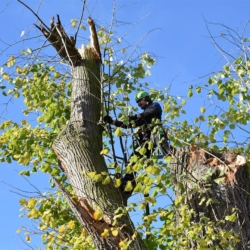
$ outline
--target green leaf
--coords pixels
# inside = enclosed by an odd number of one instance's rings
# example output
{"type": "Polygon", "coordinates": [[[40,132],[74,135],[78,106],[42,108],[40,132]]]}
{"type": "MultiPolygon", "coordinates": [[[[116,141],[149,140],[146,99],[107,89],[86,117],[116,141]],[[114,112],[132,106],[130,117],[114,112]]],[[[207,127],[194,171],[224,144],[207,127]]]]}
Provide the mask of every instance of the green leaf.
{"type": "Polygon", "coordinates": [[[152,141],[149,141],[148,144],[148,148],[149,150],[153,149],[154,146],[152,141]]]}
{"type": "Polygon", "coordinates": [[[7,66],[10,67],[14,65],[15,63],[15,57],[14,56],[10,56],[10,57],[7,62],[7,66]]]}
{"type": "Polygon", "coordinates": [[[120,137],[118,136],[122,136],[123,132],[122,133],[122,128],[118,127],[115,132],[115,136],[120,137]]]}
{"type": "Polygon", "coordinates": [[[133,190],[133,186],[131,181],[128,181],[126,184],[125,191],[128,192],[133,190]]]}
{"type": "Polygon", "coordinates": [[[38,201],[34,198],[31,198],[28,202],[28,208],[31,209],[34,207],[35,207],[35,206],[37,202],[38,201]]]}
{"type": "Polygon", "coordinates": [[[136,155],[134,155],[130,157],[129,162],[133,163],[136,162],[137,162],[138,158],[136,155]]]}
{"type": "Polygon", "coordinates": [[[19,98],[20,96],[20,94],[17,90],[14,95],[15,98],[19,98]]]}
{"type": "Polygon", "coordinates": [[[230,129],[235,129],[235,124],[231,124],[229,125],[230,129]]]}
{"type": "Polygon", "coordinates": [[[114,181],[114,185],[116,188],[120,187],[121,183],[121,179],[115,179],[114,181]]]}
{"type": "Polygon", "coordinates": [[[193,95],[193,93],[191,89],[190,89],[187,94],[187,95],[190,99],[193,95]]]}
{"type": "Polygon", "coordinates": [[[143,187],[141,183],[139,183],[141,182],[137,183],[136,187],[134,188],[134,192],[137,193],[142,191],[143,187]]]}
{"type": "Polygon", "coordinates": [[[225,177],[221,177],[221,178],[214,179],[214,182],[218,184],[220,184],[222,181],[224,184],[225,180],[225,177]]]}
{"type": "Polygon", "coordinates": [[[204,196],[199,203],[198,205],[201,206],[204,202],[206,199],[204,196]]]}
{"type": "Polygon", "coordinates": [[[54,167],[51,173],[52,176],[55,176],[60,174],[61,172],[59,168],[55,167],[55,169],[54,167]]]}
{"type": "Polygon", "coordinates": [[[103,181],[102,179],[102,184],[105,185],[109,184],[111,180],[110,177],[111,176],[106,176],[106,177],[103,181]]]}
{"type": "Polygon", "coordinates": [[[148,150],[144,147],[142,147],[139,151],[139,152],[141,155],[145,155],[147,151],[148,150]]]}
{"type": "Polygon", "coordinates": [[[201,93],[201,87],[196,87],[196,91],[197,93],[201,93]]]}
{"type": "Polygon", "coordinates": [[[203,113],[207,110],[203,107],[201,107],[200,110],[201,113],[203,113]]]}
{"type": "Polygon", "coordinates": [[[234,222],[237,218],[237,217],[236,213],[231,214],[233,215],[227,216],[226,215],[225,220],[232,222],[234,222]]]}

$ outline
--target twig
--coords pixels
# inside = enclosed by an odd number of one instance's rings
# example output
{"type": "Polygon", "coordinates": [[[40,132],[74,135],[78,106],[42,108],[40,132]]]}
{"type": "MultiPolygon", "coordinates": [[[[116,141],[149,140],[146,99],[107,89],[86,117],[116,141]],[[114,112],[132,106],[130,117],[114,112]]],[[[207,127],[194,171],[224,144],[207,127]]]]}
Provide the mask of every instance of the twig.
{"type": "Polygon", "coordinates": [[[55,26],[57,31],[60,36],[62,42],[65,48],[66,54],[67,52],[67,55],[71,64],[72,67],[74,65],[72,61],[68,52],[67,47],[64,40],[62,35],[60,31],[57,26],[55,26]]]}
{"type": "Polygon", "coordinates": [[[79,24],[77,28],[77,30],[75,34],[75,42],[76,44],[78,32],[82,21],[84,10],[86,4],[86,0],[84,0],[82,7],[81,18],[80,16],[79,24]]]}
{"type": "Polygon", "coordinates": [[[49,29],[47,25],[46,27],[46,25],[34,11],[28,6],[20,0],[16,0],[19,2],[32,12],[38,19],[43,25],[44,26],[50,31],[50,27],[49,29]]]}

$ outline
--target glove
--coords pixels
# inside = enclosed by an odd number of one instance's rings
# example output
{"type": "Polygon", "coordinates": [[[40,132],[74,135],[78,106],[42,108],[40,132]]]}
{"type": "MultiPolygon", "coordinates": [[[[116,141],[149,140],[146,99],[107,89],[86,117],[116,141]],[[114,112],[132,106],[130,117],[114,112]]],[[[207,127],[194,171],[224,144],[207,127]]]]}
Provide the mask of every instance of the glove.
{"type": "Polygon", "coordinates": [[[129,120],[137,120],[137,118],[138,120],[137,115],[132,115],[134,116],[129,116],[129,120]]]}
{"type": "Polygon", "coordinates": [[[113,120],[108,114],[107,116],[105,116],[103,117],[103,121],[106,123],[112,124],[113,120]]]}

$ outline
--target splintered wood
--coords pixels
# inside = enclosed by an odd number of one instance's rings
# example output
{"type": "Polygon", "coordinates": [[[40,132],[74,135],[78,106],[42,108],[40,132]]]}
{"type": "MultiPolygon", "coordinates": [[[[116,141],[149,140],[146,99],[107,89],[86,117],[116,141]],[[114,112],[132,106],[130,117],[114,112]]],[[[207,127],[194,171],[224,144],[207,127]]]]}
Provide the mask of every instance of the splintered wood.
{"type": "Polygon", "coordinates": [[[191,168],[195,162],[204,165],[208,165],[209,167],[216,168],[216,170],[220,172],[224,172],[225,177],[225,182],[230,182],[234,180],[235,178],[235,174],[239,168],[245,165],[246,165],[247,161],[245,157],[236,154],[232,152],[215,153],[211,151],[206,151],[202,149],[198,149],[197,145],[192,144],[191,146],[190,144],[190,157],[188,165],[189,168],[191,168]]]}
{"type": "Polygon", "coordinates": [[[88,22],[90,29],[90,46],[86,46],[82,45],[80,49],[75,48],[76,43],[77,35],[73,36],[68,36],[63,27],[61,23],[59,15],[57,15],[57,21],[58,22],[54,23],[54,17],[51,18],[50,23],[50,27],[48,27],[41,21],[39,26],[35,24],[35,25],[43,34],[46,38],[56,50],[59,56],[64,60],[68,61],[70,65],[75,67],[79,65],[82,59],[85,59],[84,54],[85,50],[89,50],[94,60],[101,61],[101,54],[98,39],[94,22],[91,18],[88,18],[88,22]]]}

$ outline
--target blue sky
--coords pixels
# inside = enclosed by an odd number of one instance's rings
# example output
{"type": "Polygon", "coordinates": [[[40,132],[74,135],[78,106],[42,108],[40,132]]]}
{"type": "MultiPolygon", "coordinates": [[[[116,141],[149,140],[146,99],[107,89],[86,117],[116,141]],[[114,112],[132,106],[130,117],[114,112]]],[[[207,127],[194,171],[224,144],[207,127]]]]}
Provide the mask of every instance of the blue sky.
{"type": "MultiPolygon", "coordinates": [[[[152,75],[149,80],[152,87],[163,89],[171,84],[171,94],[185,96],[189,85],[195,80],[195,84],[205,83],[207,78],[199,78],[219,69],[225,62],[220,54],[214,47],[209,36],[204,19],[216,23],[221,23],[240,31],[249,18],[250,1],[213,0],[207,1],[202,0],[192,1],[184,0],[180,1],[156,0],[139,0],[135,2],[117,0],[117,6],[128,5],[120,10],[117,15],[118,19],[125,22],[133,22],[145,16],[127,35],[126,40],[131,44],[136,44],[147,32],[152,31],[141,44],[141,51],[147,51],[156,54],[156,64],[152,71],[152,75]]],[[[28,249],[15,232],[22,225],[32,229],[32,224],[25,219],[19,217],[19,202],[20,196],[9,191],[15,189],[3,183],[4,182],[23,190],[34,190],[27,181],[16,173],[24,168],[15,163],[9,164],[1,163],[0,188],[0,219],[1,223],[0,236],[0,250],[20,249],[20,245],[28,249]]],[[[17,46],[2,53],[7,44],[11,44],[21,39],[20,34],[24,30],[25,34],[38,35],[33,25],[36,21],[36,17],[28,10],[15,0],[9,1],[1,0],[0,7],[0,16],[1,36],[0,49],[1,53],[0,65],[6,62],[9,56],[17,52],[17,46]]],[[[39,10],[39,16],[48,24],[52,15],[60,14],[62,23],[67,26],[66,30],[73,33],[70,28],[70,19],[80,17],[82,0],[43,0],[39,10]]],[[[100,27],[109,25],[111,18],[112,0],[91,0],[87,10],[85,11],[84,20],[90,15],[100,27]]],[[[3,118],[12,118],[18,121],[22,119],[21,111],[24,107],[19,101],[8,105],[8,112],[4,114],[3,118]]],[[[49,189],[48,176],[37,174],[28,179],[42,191],[49,189]]],[[[39,7],[39,0],[24,0],[24,2],[35,10],[39,7]]],[[[28,45],[21,43],[18,48],[37,47],[36,40],[32,40],[28,45]]],[[[216,37],[223,29],[213,25],[209,28],[216,37]]],[[[32,240],[31,245],[43,248],[39,239],[32,240]]],[[[231,48],[222,41],[221,46],[229,50],[235,48],[231,48]]],[[[190,111],[195,113],[195,108],[199,109],[195,103],[190,111]]],[[[0,105],[8,100],[1,96],[0,105]]],[[[0,110],[0,115],[5,106],[1,105],[0,110]]],[[[120,29],[121,34],[126,30],[120,29]]],[[[88,31],[84,36],[89,37],[88,31]]],[[[77,48],[82,44],[78,43],[77,48]]]]}

